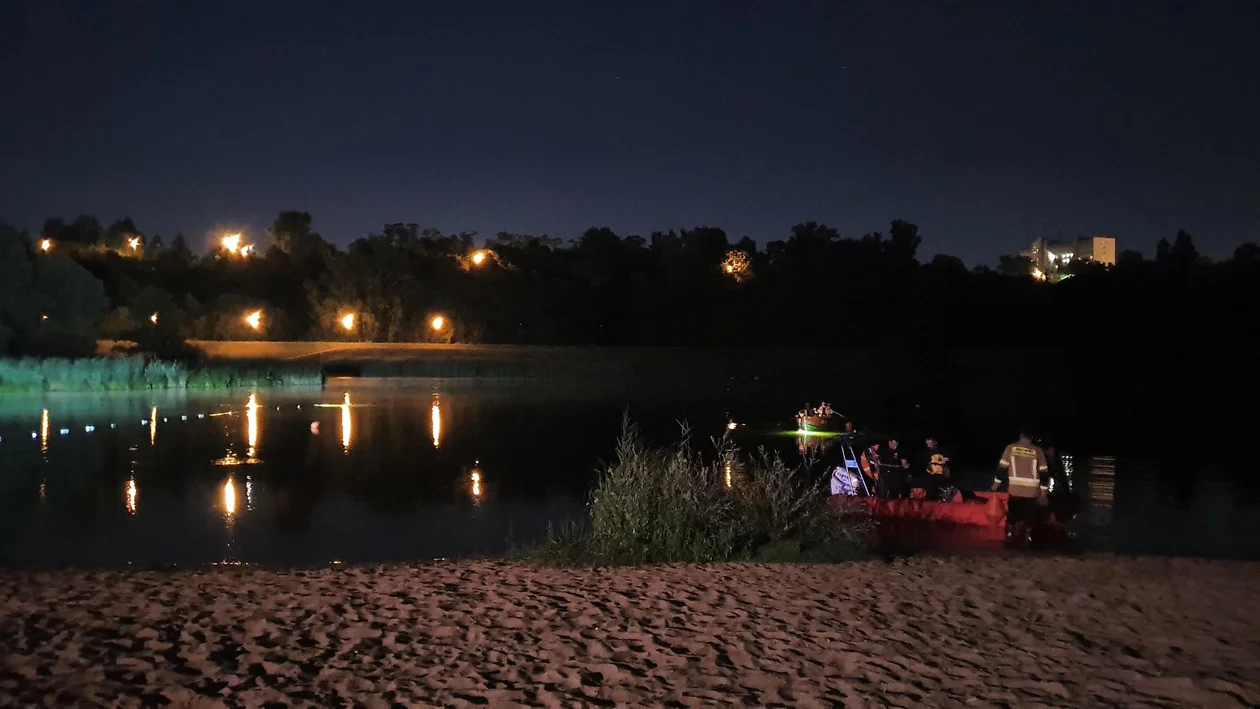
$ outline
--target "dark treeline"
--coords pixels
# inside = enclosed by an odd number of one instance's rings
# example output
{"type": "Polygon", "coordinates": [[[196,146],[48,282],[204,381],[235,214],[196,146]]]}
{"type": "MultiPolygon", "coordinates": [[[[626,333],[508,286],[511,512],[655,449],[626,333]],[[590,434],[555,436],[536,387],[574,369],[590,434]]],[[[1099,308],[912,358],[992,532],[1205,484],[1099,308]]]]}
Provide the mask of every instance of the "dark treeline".
{"type": "Polygon", "coordinates": [[[1004,255],[997,269],[967,267],[957,258],[940,255],[923,264],[918,258],[923,239],[914,223],[893,221],[888,232],[844,239],[835,228],[811,222],[794,225],[787,237],[760,247],[748,237],[733,243],[721,229],[707,227],[623,237],[606,228],[591,228],[573,241],[504,233],[482,243],[471,233],[446,234],[396,222],[339,250],[314,231],[310,214],[284,211],[248,254],[241,247],[254,240],[245,234],[233,252],[216,243],[204,256],[192,253],[183,237],[145,236],[129,218],[104,227],[91,216],[48,220],[38,235],[0,227],[0,348],[27,353],[78,337],[105,337],[158,345],[183,339],[296,339],[551,344],[721,346],[876,345],[924,354],[939,346],[1006,346],[1148,343],[1154,349],[1182,345],[1207,321],[1233,324],[1202,343],[1214,348],[1254,329],[1254,317],[1245,314],[1260,293],[1260,248],[1245,242],[1228,260],[1214,264],[1198,254],[1186,232],[1158,244],[1154,261],[1124,251],[1113,269],[1078,260],[1066,270],[1071,277],[1053,284],[1033,280],[1029,261],[1004,255]],[[245,314],[261,310],[259,327],[246,323],[245,314]]]}

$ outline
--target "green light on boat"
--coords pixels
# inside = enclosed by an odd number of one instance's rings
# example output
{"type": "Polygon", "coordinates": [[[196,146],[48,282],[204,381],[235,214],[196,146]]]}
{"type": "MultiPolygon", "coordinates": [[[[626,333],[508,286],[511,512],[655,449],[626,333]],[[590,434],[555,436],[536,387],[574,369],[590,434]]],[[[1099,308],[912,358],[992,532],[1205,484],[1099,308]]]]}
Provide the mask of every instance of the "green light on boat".
{"type": "Polygon", "coordinates": [[[818,437],[833,437],[841,435],[839,432],[823,431],[811,431],[803,429],[798,429],[794,431],[784,432],[788,435],[818,437]]]}

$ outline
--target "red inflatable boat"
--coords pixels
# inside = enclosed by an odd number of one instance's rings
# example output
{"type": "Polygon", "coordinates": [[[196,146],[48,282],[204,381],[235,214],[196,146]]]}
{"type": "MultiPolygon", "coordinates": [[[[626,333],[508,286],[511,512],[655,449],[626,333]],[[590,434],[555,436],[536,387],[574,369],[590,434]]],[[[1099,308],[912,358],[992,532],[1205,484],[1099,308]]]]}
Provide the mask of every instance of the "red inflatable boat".
{"type": "MultiPolygon", "coordinates": [[[[960,550],[998,546],[1004,541],[1008,494],[1004,492],[978,493],[978,501],[965,502],[958,493],[951,501],[925,500],[923,489],[914,489],[910,499],[891,499],[834,495],[828,500],[832,505],[869,514],[875,524],[874,531],[878,545],[923,549],[960,550]]],[[[1047,519],[1032,532],[1038,537],[1057,537],[1063,533],[1063,527],[1048,513],[1047,519]]]]}

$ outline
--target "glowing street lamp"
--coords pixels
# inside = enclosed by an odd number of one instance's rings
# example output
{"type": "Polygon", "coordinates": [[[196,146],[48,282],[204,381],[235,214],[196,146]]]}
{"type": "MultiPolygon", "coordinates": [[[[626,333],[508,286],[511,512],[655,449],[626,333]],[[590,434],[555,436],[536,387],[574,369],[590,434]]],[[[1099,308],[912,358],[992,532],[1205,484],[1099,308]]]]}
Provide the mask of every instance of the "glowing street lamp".
{"type": "Polygon", "coordinates": [[[44,252],[48,252],[52,249],[53,245],[52,240],[46,238],[41,240],[39,245],[40,249],[44,252]]]}
{"type": "Polygon", "coordinates": [[[472,254],[471,259],[472,263],[476,266],[480,266],[484,264],[487,258],[486,254],[484,250],[478,250],[472,254]]]}
{"type": "Polygon", "coordinates": [[[133,236],[128,239],[128,246],[134,251],[138,251],[140,247],[141,239],[137,236],[133,236]]]}
{"type": "Polygon", "coordinates": [[[155,326],[158,322],[158,313],[154,312],[156,313],[151,314],[149,318],[150,322],[155,326]]]}
{"type": "Polygon", "coordinates": [[[726,255],[721,267],[724,272],[738,282],[742,281],[748,277],[751,273],[751,264],[747,253],[740,250],[729,250],[726,255]]]}
{"type": "Polygon", "coordinates": [[[260,329],[261,324],[262,312],[260,309],[247,314],[244,318],[245,323],[254,330],[260,329]]]}
{"type": "Polygon", "coordinates": [[[355,330],[356,320],[356,315],[353,313],[346,313],[339,318],[339,321],[343,329],[344,329],[348,332],[355,330]]]}
{"type": "Polygon", "coordinates": [[[446,324],[445,318],[441,315],[436,315],[431,319],[430,324],[431,328],[435,331],[439,331],[443,330],[446,324]]]}
{"type": "Polygon", "coordinates": [[[253,244],[242,243],[242,234],[238,233],[234,233],[226,235],[222,238],[221,243],[223,250],[234,256],[246,257],[256,249],[253,244]]]}

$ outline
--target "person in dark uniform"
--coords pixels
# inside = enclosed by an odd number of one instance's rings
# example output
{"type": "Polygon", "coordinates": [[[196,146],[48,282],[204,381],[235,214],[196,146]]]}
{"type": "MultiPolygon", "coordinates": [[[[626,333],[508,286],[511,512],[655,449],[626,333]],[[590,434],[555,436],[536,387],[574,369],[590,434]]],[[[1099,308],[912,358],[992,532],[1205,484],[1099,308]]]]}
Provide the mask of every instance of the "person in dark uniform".
{"type": "Polygon", "coordinates": [[[890,439],[882,451],[880,468],[883,489],[886,497],[894,499],[903,499],[910,497],[910,464],[903,452],[899,450],[899,441],[895,439],[890,439]]]}

